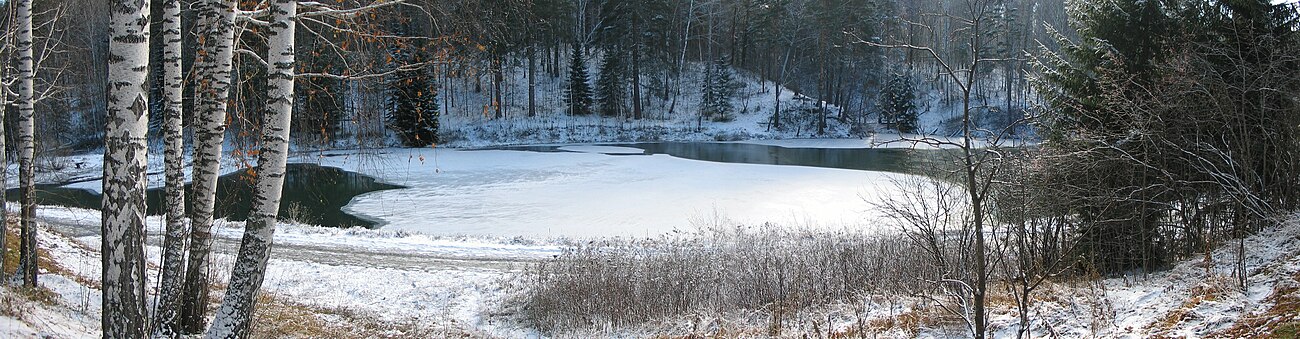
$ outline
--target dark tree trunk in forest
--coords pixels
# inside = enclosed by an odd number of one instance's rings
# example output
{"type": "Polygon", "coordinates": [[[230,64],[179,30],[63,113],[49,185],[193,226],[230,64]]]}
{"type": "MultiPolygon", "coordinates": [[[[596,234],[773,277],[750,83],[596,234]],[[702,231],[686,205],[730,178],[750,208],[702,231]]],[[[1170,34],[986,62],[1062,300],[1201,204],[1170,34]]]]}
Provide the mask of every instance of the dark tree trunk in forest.
{"type": "Polygon", "coordinates": [[[634,46],[632,50],[631,60],[632,64],[632,75],[631,79],[632,83],[633,115],[634,119],[639,120],[643,118],[643,105],[641,97],[641,91],[640,80],[641,78],[639,54],[639,46],[634,46]]]}
{"type": "Polygon", "coordinates": [[[527,53],[528,55],[528,106],[528,117],[532,117],[536,116],[536,62],[537,60],[536,45],[529,45],[527,53]]]}
{"type": "Polygon", "coordinates": [[[502,89],[504,78],[503,71],[503,60],[504,56],[498,54],[494,54],[492,61],[493,90],[492,95],[492,104],[494,111],[494,119],[500,119],[504,117],[502,97],[502,89]]]}

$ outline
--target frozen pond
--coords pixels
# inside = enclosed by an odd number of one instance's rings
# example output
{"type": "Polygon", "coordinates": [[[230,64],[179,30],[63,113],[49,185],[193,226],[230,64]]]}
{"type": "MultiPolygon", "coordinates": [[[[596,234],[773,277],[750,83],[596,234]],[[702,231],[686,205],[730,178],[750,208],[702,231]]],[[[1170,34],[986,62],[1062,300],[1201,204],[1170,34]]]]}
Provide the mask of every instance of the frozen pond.
{"type": "Polygon", "coordinates": [[[899,178],[938,152],[895,149],[838,149],[798,148],[732,143],[659,143],[588,146],[535,146],[488,150],[392,149],[381,155],[323,157],[322,163],[359,171],[408,188],[369,193],[357,197],[344,209],[350,213],[381,221],[384,229],[408,230],[431,234],[458,234],[504,236],[652,236],[676,230],[688,230],[723,219],[750,224],[769,222],[804,227],[874,227],[876,219],[868,202],[885,190],[893,190],[892,178],[899,178]]]}
{"type": "MultiPolygon", "coordinates": [[[[335,151],[298,156],[293,161],[286,180],[281,216],[310,224],[336,227],[363,226],[440,235],[529,236],[651,236],[726,221],[755,225],[770,222],[789,226],[834,228],[875,226],[869,202],[881,192],[894,189],[892,180],[930,165],[941,150],[790,147],[737,143],[647,143],[639,144],[529,146],[484,150],[387,149],[366,153],[335,151]]],[[[222,177],[218,195],[217,216],[242,221],[248,211],[249,184],[237,172],[222,177]]],[[[38,195],[40,203],[98,209],[99,196],[90,190],[44,185],[38,195]]],[[[151,213],[158,213],[159,189],[150,190],[151,213]]]]}

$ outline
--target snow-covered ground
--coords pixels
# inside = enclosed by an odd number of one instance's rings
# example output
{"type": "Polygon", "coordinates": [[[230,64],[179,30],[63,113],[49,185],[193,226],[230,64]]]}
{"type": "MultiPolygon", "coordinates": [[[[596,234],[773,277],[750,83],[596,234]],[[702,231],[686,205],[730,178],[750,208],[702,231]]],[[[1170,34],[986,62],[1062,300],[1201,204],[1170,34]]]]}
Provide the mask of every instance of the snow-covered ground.
{"type": "MultiPolygon", "coordinates": [[[[528,330],[501,324],[489,315],[507,294],[508,279],[531,262],[559,253],[558,246],[532,243],[520,239],[449,237],[365,229],[333,229],[282,223],[278,228],[264,289],[270,295],[321,309],[338,309],[365,315],[386,324],[409,324],[503,337],[528,336],[528,330]]],[[[20,317],[0,317],[0,338],[60,337],[97,337],[99,293],[96,287],[100,270],[98,221],[99,211],[58,207],[41,207],[38,212],[43,221],[40,244],[66,271],[41,273],[40,282],[60,297],[56,304],[42,305],[39,312],[20,317]]],[[[214,281],[225,281],[242,231],[242,223],[218,222],[214,258],[214,281]]],[[[154,284],[159,263],[160,217],[148,221],[150,236],[146,251],[151,261],[150,283],[154,284]]]]}
{"type": "MultiPolygon", "coordinates": [[[[513,292],[510,280],[526,262],[553,255],[558,248],[548,245],[532,245],[509,239],[446,238],[411,233],[361,229],[325,230],[306,226],[281,224],[265,287],[269,294],[322,309],[339,309],[371,316],[386,324],[420,324],[486,337],[518,338],[540,336],[501,315],[513,292]],[[431,259],[425,262],[411,261],[405,266],[384,263],[413,257],[431,259]],[[461,248],[467,251],[418,252],[427,247],[461,248]]],[[[1053,282],[1044,287],[1033,310],[1033,337],[1066,337],[1137,338],[1157,336],[1190,337],[1223,337],[1229,328],[1255,318],[1277,316],[1267,314],[1281,293],[1295,289],[1300,272],[1300,218],[1294,218],[1244,240],[1250,287],[1239,291],[1230,277],[1237,244],[1228,245],[1203,258],[1192,258],[1166,271],[1094,281],[1053,282]]],[[[11,289],[0,290],[0,296],[15,313],[0,315],[0,338],[77,338],[98,336],[98,237],[95,211],[46,207],[38,212],[51,221],[40,235],[40,244],[62,268],[56,272],[41,272],[42,285],[54,293],[51,301],[43,302],[15,296],[11,289]]],[[[814,308],[797,317],[830,321],[830,330],[841,331],[865,323],[877,324],[914,311],[925,300],[867,298],[859,303],[814,308]]],[[[960,326],[951,323],[942,326],[924,325],[916,332],[901,328],[876,328],[888,336],[941,337],[963,335],[960,326]]],[[[239,224],[223,224],[217,248],[217,279],[224,279],[239,224]]],[[[991,318],[996,337],[1013,337],[1017,320],[1012,305],[994,304],[991,318]]],[[[746,321],[764,322],[743,313],[715,318],[697,318],[691,322],[728,323],[743,334],[746,321]]],[[[653,327],[633,330],[585,332],[579,337],[650,336],[657,332],[653,327]]],[[[659,330],[690,331],[689,326],[671,321],[647,326],[663,326],[659,330]]],[[[806,324],[791,320],[786,334],[797,337],[806,324]]],[[[159,223],[151,219],[151,242],[156,240],[159,223]]],[[[157,265],[156,242],[146,250],[157,265]]]]}
{"type": "MultiPolygon", "coordinates": [[[[1043,296],[1034,309],[1033,336],[1141,338],[1158,337],[1234,337],[1222,332],[1253,318],[1270,317],[1267,313],[1275,304],[1274,298],[1300,284],[1300,229],[1300,215],[1295,215],[1275,226],[1247,238],[1241,243],[1230,242],[1200,258],[1193,258],[1177,264],[1169,270],[1100,280],[1053,284],[1038,293],[1043,296]],[[1248,286],[1242,290],[1234,277],[1239,245],[1244,247],[1248,286]]],[[[992,318],[993,325],[1003,328],[997,333],[999,337],[1014,337],[1016,320],[1014,313],[1006,312],[992,318]]]]}

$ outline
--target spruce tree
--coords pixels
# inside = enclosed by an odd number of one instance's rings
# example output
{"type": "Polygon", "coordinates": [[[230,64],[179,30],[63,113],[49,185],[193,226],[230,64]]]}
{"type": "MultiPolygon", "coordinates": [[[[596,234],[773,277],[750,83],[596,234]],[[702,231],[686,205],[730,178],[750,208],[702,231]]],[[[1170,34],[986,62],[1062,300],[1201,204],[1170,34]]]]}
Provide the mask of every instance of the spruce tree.
{"type": "Polygon", "coordinates": [[[620,51],[610,50],[605,53],[600,69],[600,77],[596,84],[596,98],[602,115],[611,117],[620,116],[624,111],[624,101],[626,92],[626,68],[622,60],[623,56],[620,51]]]}
{"type": "Polygon", "coordinates": [[[1155,66],[1163,60],[1171,35],[1177,31],[1175,19],[1170,16],[1170,10],[1160,1],[1123,0],[1103,3],[1080,2],[1071,4],[1074,18],[1071,22],[1079,36],[1078,42],[1072,41],[1063,34],[1053,32],[1062,49],[1059,54],[1045,48],[1033,64],[1041,72],[1033,84],[1052,109],[1052,114],[1047,115],[1048,139],[1059,139],[1070,129],[1113,130],[1120,127],[1115,117],[1096,114],[1102,110],[1097,106],[1102,100],[1102,77],[1106,74],[1128,74],[1131,78],[1130,88],[1124,91],[1140,91],[1158,77],[1155,66]]]}
{"type": "MultiPolygon", "coordinates": [[[[427,71],[423,68],[397,71],[388,81],[387,111],[388,127],[396,133],[404,145],[410,147],[422,147],[437,143],[438,120],[439,116],[436,87],[427,71]]],[[[410,64],[419,64],[424,62],[425,57],[422,51],[409,51],[399,50],[394,59],[410,64]]]]}
{"type": "Polygon", "coordinates": [[[718,122],[730,121],[734,119],[732,101],[739,86],[736,81],[726,58],[719,58],[706,67],[701,106],[702,115],[718,122]]]}
{"type": "Polygon", "coordinates": [[[918,116],[914,86],[908,77],[902,74],[894,74],[881,89],[878,100],[881,111],[879,122],[892,127],[903,133],[915,133],[918,128],[918,116]]]}
{"type": "Polygon", "coordinates": [[[586,62],[581,44],[575,42],[572,44],[573,48],[568,81],[565,91],[565,101],[568,106],[568,112],[572,115],[588,115],[592,113],[592,95],[587,72],[586,62]]]}

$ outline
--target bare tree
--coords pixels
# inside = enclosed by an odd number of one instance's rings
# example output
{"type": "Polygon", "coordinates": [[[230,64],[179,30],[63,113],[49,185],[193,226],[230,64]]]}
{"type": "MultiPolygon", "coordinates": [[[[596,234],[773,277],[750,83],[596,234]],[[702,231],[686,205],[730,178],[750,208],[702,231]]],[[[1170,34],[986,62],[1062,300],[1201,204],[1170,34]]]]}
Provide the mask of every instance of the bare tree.
{"type": "Polygon", "coordinates": [[[195,4],[197,18],[198,44],[194,66],[196,77],[194,85],[196,94],[194,135],[195,145],[192,172],[193,201],[191,207],[191,229],[189,251],[185,273],[180,323],[182,332],[188,334],[201,333],[206,327],[205,315],[208,303],[209,273],[209,257],[212,241],[213,214],[217,179],[220,172],[220,160],[226,125],[227,105],[233,64],[234,46],[234,22],[236,5],[233,0],[202,0],[195,4]]]}
{"type": "MultiPolygon", "coordinates": [[[[961,285],[969,295],[971,307],[968,324],[975,338],[985,338],[988,325],[986,306],[986,298],[990,273],[990,259],[987,235],[992,229],[991,219],[988,212],[991,192],[995,185],[995,178],[1000,169],[999,160],[1001,153],[996,147],[1009,130],[995,131],[986,130],[976,125],[972,96],[975,85],[979,78],[978,74],[985,63],[999,61],[985,57],[988,29],[987,24],[1000,0],[964,0],[958,4],[960,14],[949,14],[944,16],[958,27],[955,31],[960,33],[958,40],[965,44],[963,53],[957,53],[952,57],[942,57],[935,48],[907,43],[881,42],[875,39],[856,39],[861,43],[876,47],[904,49],[918,51],[931,57],[938,67],[942,76],[959,89],[962,101],[961,129],[962,138],[955,141],[930,137],[924,137],[911,140],[938,146],[954,147],[960,151],[958,177],[966,191],[969,217],[968,225],[959,231],[970,237],[969,254],[963,256],[972,270],[971,275],[963,279],[941,279],[949,283],[961,285]],[[980,146],[981,141],[988,143],[980,146]]],[[[1025,122],[1027,118],[1009,125],[1015,126],[1025,122]]]]}
{"type": "Polygon", "coordinates": [[[158,78],[162,81],[159,101],[163,104],[164,121],[165,157],[166,234],[163,242],[162,269],[152,331],[154,337],[169,338],[176,337],[178,333],[177,325],[182,298],[185,258],[185,248],[188,232],[185,222],[184,168],[181,55],[181,13],[179,0],[163,0],[161,4],[163,11],[160,31],[163,42],[162,61],[162,74],[158,78]]]}
{"type": "Polygon", "coordinates": [[[131,0],[114,0],[110,7],[109,87],[107,105],[109,116],[105,138],[103,197],[102,276],[103,334],[105,338],[139,338],[144,336],[147,319],[145,287],[144,226],[146,212],[145,201],[147,162],[147,101],[145,93],[148,63],[149,1],[131,0]]]}
{"type": "Polygon", "coordinates": [[[267,59],[268,69],[267,93],[268,101],[264,117],[262,145],[255,174],[257,175],[253,204],[225,297],[207,334],[207,338],[247,338],[256,304],[256,297],[264,280],[266,267],[270,254],[286,168],[291,116],[293,111],[295,66],[294,44],[297,10],[297,0],[275,0],[270,7],[270,16],[267,59]]]}

